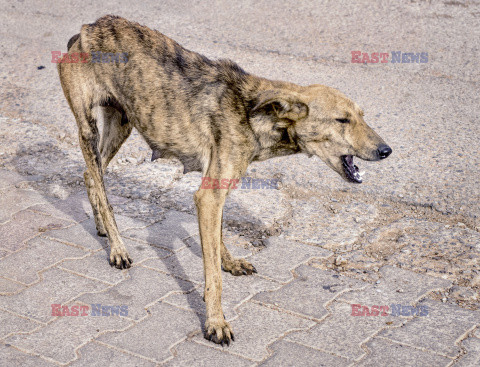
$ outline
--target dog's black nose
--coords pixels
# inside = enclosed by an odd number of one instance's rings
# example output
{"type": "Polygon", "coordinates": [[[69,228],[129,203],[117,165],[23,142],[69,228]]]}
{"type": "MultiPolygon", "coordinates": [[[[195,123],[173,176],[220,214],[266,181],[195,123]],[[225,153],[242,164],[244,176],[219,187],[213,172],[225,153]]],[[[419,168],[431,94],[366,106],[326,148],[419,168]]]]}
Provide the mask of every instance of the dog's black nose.
{"type": "Polygon", "coordinates": [[[386,158],[392,153],[392,149],[387,145],[385,144],[383,144],[379,146],[377,150],[379,158],[381,159],[385,159],[386,158]]]}

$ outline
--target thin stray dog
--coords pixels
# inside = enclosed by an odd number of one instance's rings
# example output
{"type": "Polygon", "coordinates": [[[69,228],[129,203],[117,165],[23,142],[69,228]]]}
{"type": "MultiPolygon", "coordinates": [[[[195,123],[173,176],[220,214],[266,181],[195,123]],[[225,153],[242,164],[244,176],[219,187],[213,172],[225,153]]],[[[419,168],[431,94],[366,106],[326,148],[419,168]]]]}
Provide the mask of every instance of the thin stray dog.
{"type": "MultiPolygon", "coordinates": [[[[68,55],[89,54],[101,52],[111,62],[59,62],[58,69],[63,91],[78,124],[80,144],[87,166],[84,176],[98,234],[108,237],[111,246],[110,264],[120,269],[130,268],[132,261],[118,231],[113,212],[106,195],[103,178],[106,167],[135,127],[153,150],[152,160],[161,157],[177,157],[184,164],[184,172],[201,171],[203,176],[216,180],[228,179],[230,183],[241,178],[250,162],[297,153],[318,156],[348,182],[361,183],[362,179],[352,157],[373,161],[388,157],[393,150],[365,123],[361,108],[339,91],[323,85],[301,86],[286,82],[269,80],[249,74],[230,60],[213,61],[197,53],[187,50],[174,41],[157,31],[116,16],[107,15],[90,24],[83,25],[80,32],[68,41],[68,55]],[[99,108],[103,115],[104,129],[100,140],[94,108],[99,108]],[[128,62],[117,62],[111,55],[128,55],[128,62]]],[[[222,241],[222,217],[224,202],[231,187],[224,189],[214,185],[212,189],[201,187],[194,195],[198,218],[204,266],[206,314],[205,337],[214,342],[228,345],[234,338],[232,328],[224,318],[221,303],[222,282],[221,267],[235,275],[249,275],[257,271],[247,260],[232,257],[222,241]]]]}

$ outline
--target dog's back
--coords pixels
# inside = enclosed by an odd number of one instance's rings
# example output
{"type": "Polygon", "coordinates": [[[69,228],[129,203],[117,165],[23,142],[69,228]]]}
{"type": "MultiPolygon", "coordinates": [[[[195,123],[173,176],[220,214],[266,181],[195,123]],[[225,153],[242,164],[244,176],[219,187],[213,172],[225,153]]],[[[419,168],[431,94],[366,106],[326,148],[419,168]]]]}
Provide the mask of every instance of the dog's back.
{"type": "Polygon", "coordinates": [[[176,42],[157,31],[116,16],[104,16],[92,24],[83,25],[80,34],[72,37],[69,42],[69,52],[88,53],[117,54],[122,53],[127,55],[129,62],[91,62],[81,65],[83,71],[77,70],[92,86],[92,106],[107,105],[115,107],[126,116],[140,132],[154,151],[160,152],[163,157],[176,156],[189,166],[189,170],[201,170],[202,147],[210,147],[221,135],[238,134],[229,127],[238,125],[225,122],[224,116],[242,118],[246,119],[244,92],[239,89],[246,88],[253,79],[236,64],[228,60],[213,61],[197,53],[185,49],[176,42]]]}

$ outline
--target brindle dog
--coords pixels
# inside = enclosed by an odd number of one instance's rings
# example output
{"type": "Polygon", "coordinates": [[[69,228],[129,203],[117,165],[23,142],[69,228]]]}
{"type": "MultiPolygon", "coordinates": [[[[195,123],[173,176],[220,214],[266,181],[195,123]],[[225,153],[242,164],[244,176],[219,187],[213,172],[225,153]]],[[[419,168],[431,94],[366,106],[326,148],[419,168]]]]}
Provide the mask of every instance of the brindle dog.
{"type": "MultiPolygon", "coordinates": [[[[237,180],[245,173],[249,162],[298,153],[318,156],[347,181],[358,183],[362,181],[357,166],[353,164],[353,156],[372,161],[386,158],[393,150],[365,123],[361,108],[339,91],[323,85],[301,86],[286,82],[269,80],[249,74],[232,61],[226,60],[213,61],[197,53],[187,50],[174,41],[157,31],[119,17],[109,15],[98,19],[95,23],[83,25],[80,33],[72,37],[68,43],[69,55],[76,53],[128,54],[128,62],[94,62],[91,58],[85,63],[58,63],[58,70],[64,93],[78,124],[80,144],[86,163],[85,181],[99,235],[107,235],[111,246],[110,263],[120,269],[130,267],[132,261],[118,231],[113,212],[106,195],[103,178],[106,167],[135,127],[153,150],[152,160],[159,157],[177,157],[183,162],[185,171],[201,171],[205,178],[237,180]],[[100,139],[94,108],[99,108],[103,115],[104,129],[100,139]]],[[[221,267],[235,275],[248,275],[257,271],[247,260],[233,258],[222,242],[222,215],[224,203],[229,190],[214,185],[212,189],[201,188],[193,195],[197,210],[204,265],[206,314],[205,337],[216,343],[227,344],[234,339],[232,328],[224,318],[221,303],[222,282],[221,267]]]]}

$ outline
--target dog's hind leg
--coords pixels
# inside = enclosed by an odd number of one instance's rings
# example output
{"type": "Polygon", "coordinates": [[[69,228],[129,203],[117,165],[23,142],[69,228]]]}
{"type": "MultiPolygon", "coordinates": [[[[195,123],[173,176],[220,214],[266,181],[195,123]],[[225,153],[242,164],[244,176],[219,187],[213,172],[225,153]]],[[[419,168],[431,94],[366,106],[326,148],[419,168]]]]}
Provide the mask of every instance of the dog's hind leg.
{"type": "MultiPolygon", "coordinates": [[[[110,106],[101,106],[99,112],[103,122],[103,130],[100,145],[100,150],[102,165],[102,175],[103,175],[108,165],[132,131],[133,125],[126,120],[125,112],[110,106]]],[[[87,170],[84,175],[87,188],[87,192],[91,203],[98,235],[103,236],[107,235],[104,225],[102,216],[100,214],[100,209],[97,195],[94,186],[94,182],[87,170]]]]}
{"type": "Polygon", "coordinates": [[[98,148],[99,135],[96,118],[92,114],[91,102],[85,102],[86,97],[82,97],[82,102],[73,100],[71,105],[76,118],[79,130],[79,138],[81,147],[87,167],[87,171],[85,175],[87,187],[91,184],[94,184],[88,189],[90,200],[94,199],[95,201],[91,203],[94,210],[98,207],[99,215],[99,220],[102,220],[106,232],[111,246],[110,257],[110,264],[120,269],[127,268],[131,266],[132,261],[120,236],[114,216],[113,210],[108,201],[105,190],[103,179],[102,157],[98,148]]]}

